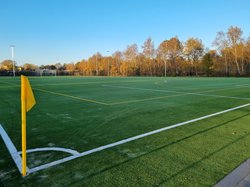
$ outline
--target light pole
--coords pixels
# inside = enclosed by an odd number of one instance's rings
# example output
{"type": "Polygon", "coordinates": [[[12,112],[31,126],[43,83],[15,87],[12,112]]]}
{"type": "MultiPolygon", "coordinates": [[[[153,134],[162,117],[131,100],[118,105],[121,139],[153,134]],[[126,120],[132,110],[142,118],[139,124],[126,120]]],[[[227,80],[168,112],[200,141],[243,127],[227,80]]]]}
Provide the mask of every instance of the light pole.
{"type": "Polygon", "coordinates": [[[15,67],[14,54],[14,48],[15,46],[14,45],[10,45],[12,57],[13,69],[13,77],[15,77],[15,67]]]}

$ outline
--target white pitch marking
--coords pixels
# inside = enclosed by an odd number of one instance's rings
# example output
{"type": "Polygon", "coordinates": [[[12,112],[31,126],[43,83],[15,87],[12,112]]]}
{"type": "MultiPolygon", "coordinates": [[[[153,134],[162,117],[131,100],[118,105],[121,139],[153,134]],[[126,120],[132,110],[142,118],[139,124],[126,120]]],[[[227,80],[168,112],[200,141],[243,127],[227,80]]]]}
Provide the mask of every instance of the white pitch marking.
{"type": "Polygon", "coordinates": [[[235,85],[238,87],[248,87],[246,88],[250,87],[250,85],[244,84],[246,85],[235,85]]]}
{"type": "MultiPolygon", "coordinates": [[[[199,92],[194,93],[192,92],[184,92],[180,91],[166,90],[153,89],[141,88],[137,88],[131,87],[117,86],[103,85],[101,86],[107,87],[120,88],[136,90],[143,90],[148,91],[163,92],[174,93],[178,93],[193,95],[204,96],[220,98],[238,99],[243,100],[250,100],[250,98],[246,98],[230,96],[217,95],[209,94],[202,94],[203,92],[216,91],[218,90],[210,90],[199,92]]],[[[219,89],[222,90],[227,90],[225,89],[219,89]]],[[[231,87],[230,89],[232,89],[231,87]]]]}
{"type": "MultiPolygon", "coordinates": [[[[57,147],[47,147],[43,148],[39,148],[31,149],[27,150],[27,153],[37,152],[46,151],[58,151],[70,153],[70,154],[75,155],[79,154],[79,152],[75,150],[63,148],[57,147]]],[[[19,151],[18,153],[20,154],[23,152],[19,151]]]]}
{"type": "MultiPolygon", "coordinates": [[[[19,155],[17,150],[16,148],[9,137],[6,132],[3,128],[1,124],[0,125],[0,134],[10,154],[18,169],[21,174],[22,168],[22,163],[20,155],[19,155]]],[[[27,172],[29,172],[29,168],[27,166],[27,172]]]]}
{"type": "MultiPolygon", "coordinates": [[[[22,163],[20,155],[22,153],[21,151],[17,151],[16,147],[14,145],[9,137],[6,132],[0,124],[0,134],[10,154],[18,169],[21,174],[22,168],[22,163]]],[[[76,151],[75,150],[63,148],[55,147],[47,147],[45,148],[39,148],[31,149],[27,150],[27,153],[29,153],[41,151],[60,151],[69,153],[73,155],[77,155],[80,153],[76,151]]],[[[28,174],[31,173],[29,168],[27,166],[27,172],[28,174]]]]}
{"type": "Polygon", "coordinates": [[[56,161],[49,163],[30,169],[30,172],[28,173],[33,173],[40,170],[46,169],[53,166],[84,156],[97,152],[113,147],[127,143],[144,137],[155,134],[171,129],[188,124],[198,121],[215,116],[245,107],[250,106],[250,103],[229,109],[215,113],[201,117],[184,122],[162,128],[149,132],[139,135],[132,137],[116,142],[103,146],[101,146],[97,148],[80,153],[76,155],[70,156],[56,161]]]}

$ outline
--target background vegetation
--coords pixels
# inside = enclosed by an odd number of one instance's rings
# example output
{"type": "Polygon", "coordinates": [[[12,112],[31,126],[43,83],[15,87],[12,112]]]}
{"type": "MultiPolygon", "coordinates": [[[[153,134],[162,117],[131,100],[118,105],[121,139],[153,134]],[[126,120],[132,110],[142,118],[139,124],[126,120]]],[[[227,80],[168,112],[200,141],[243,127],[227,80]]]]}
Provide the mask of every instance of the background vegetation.
{"type": "MultiPolygon", "coordinates": [[[[58,63],[51,65],[43,65],[39,67],[33,64],[25,64],[21,67],[15,66],[17,73],[21,73],[29,75],[39,75],[43,74],[47,75],[51,74],[51,70],[60,75],[110,76],[199,76],[250,76],[250,38],[243,38],[243,31],[238,27],[230,26],[226,32],[218,32],[213,43],[216,50],[212,50],[206,49],[200,38],[190,38],[184,42],[180,41],[177,36],[171,38],[160,43],[160,44],[156,49],[152,39],[148,38],[141,47],[143,51],[139,52],[137,44],[128,45],[124,51],[117,51],[109,56],[103,56],[98,52],[88,59],[73,63],[64,64],[58,63]]],[[[13,67],[11,60],[4,60],[0,65],[0,75],[12,75],[13,67]]]]}

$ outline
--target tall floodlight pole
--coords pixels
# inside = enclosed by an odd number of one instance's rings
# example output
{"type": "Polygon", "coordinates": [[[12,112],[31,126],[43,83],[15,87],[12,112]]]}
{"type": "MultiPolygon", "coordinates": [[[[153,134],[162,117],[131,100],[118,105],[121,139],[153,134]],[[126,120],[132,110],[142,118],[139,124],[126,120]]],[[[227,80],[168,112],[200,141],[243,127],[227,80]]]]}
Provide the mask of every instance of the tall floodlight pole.
{"type": "Polygon", "coordinates": [[[14,45],[10,45],[12,57],[13,69],[13,77],[15,77],[15,67],[14,54],[14,48],[15,46],[14,45]]]}

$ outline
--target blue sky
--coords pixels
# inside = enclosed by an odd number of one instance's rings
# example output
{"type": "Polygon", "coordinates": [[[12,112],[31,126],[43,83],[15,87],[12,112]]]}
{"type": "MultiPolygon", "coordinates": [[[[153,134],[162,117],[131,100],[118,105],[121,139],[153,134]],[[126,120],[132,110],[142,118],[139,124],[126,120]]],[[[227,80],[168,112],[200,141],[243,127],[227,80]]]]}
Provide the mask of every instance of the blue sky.
{"type": "Polygon", "coordinates": [[[210,47],[218,31],[227,31],[228,27],[232,25],[240,27],[243,30],[245,38],[250,36],[250,0],[0,0],[0,61],[11,58],[11,53],[9,45],[15,44],[15,59],[19,65],[26,63],[31,63],[39,65],[44,64],[52,64],[57,62],[66,63],[75,62],[82,59],[86,59],[98,51],[103,55],[108,55],[118,50],[123,51],[127,45],[136,43],[141,51],[142,44],[148,37],[152,38],[156,48],[163,41],[177,35],[181,41],[185,41],[190,37],[196,37],[201,38],[206,47],[210,47]]]}

